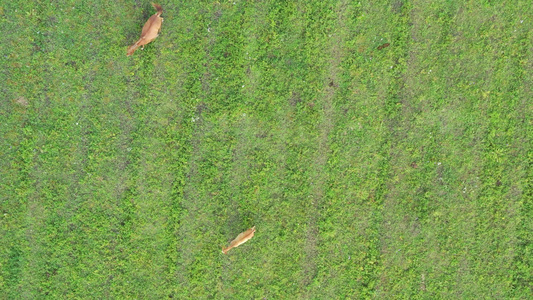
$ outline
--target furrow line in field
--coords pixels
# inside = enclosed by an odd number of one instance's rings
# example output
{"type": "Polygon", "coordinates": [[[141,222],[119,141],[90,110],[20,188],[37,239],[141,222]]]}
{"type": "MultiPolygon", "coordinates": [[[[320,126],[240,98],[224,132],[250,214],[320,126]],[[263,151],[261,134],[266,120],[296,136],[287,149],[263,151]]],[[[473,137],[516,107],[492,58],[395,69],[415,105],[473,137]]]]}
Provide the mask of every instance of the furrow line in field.
{"type": "MultiPolygon", "coordinates": [[[[213,182],[212,177],[206,166],[212,163],[210,156],[213,145],[212,132],[216,129],[208,118],[215,109],[210,101],[214,90],[212,86],[213,62],[213,48],[217,41],[217,34],[212,31],[221,16],[221,12],[218,5],[213,5],[210,10],[202,10],[201,20],[190,26],[205,30],[206,24],[208,28],[204,31],[205,38],[201,44],[196,46],[199,52],[194,54],[197,61],[192,61],[190,66],[200,68],[188,76],[199,76],[200,87],[192,96],[198,100],[194,107],[190,140],[190,152],[183,190],[182,206],[184,211],[180,215],[180,225],[176,232],[177,237],[181,242],[186,241],[188,245],[182,245],[177,249],[178,255],[177,261],[178,265],[176,276],[179,286],[176,297],[189,297],[193,295],[198,296],[205,292],[211,295],[215,292],[205,290],[206,286],[198,285],[197,281],[208,276],[212,276],[215,269],[208,271],[197,268],[202,267],[200,260],[205,257],[207,244],[214,250],[218,245],[209,244],[206,232],[214,230],[214,210],[210,209],[212,197],[211,189],[205,187],[205,182],[213,182]]],[[[218,251],[212,256],[219,255],[218,251]]]]}
{"type": "MultiPolygon", "coordinates": [[[[341,71],[340,66],[344,56],[346,55],[343,43],[346,37],[345,22],[347,7],[347,1],[338,2],[335,12],[337,18],[334,32],[331,35],[328,54],[329,58],[329,64],[323,80],[324,87],[322,91],[322,110],[319,128],[318,142],[318,146],[315,159],[314,170],[311,179],[311,207],[308,211],[307,227],[305,249],[305,257],[303,268],[303,276],[301,281],[301,285],[307,288],[311,286],[313,281],[317,275],[318,267],[319,244],[320,232],[318,227],[318,223],[321,217],[320,211],[325,204],[325,199],[326,187],[328,179],[328,173],[326,165],[330,155],[330,134],[334,127],[335,122],[334,109],[334,102],[338,88],[339,76],[341,71]]],[[[314,287],[304,292],[304,297],[309,298],[313,298],[314,287]]]]}

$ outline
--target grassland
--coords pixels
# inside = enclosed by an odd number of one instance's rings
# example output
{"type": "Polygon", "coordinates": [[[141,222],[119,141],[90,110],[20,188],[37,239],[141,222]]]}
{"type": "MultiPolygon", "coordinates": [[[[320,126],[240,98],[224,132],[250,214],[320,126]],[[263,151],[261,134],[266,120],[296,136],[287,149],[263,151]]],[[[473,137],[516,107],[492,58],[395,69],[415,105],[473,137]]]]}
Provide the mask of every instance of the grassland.
{"type": "Polygon", "coordinates": [[[125,49],[137,39],[143,24],[154,11],[148,1],[29,1],[6,1],[0,4],[0,256],[0,297],[10,299],[70,298],[205,299],[529,299],[533,298],[532,194],[533,4],[529,1],[348,1],[344,0],[270,1],[162,1],[164,22],[159,39],[127,58],[125,49]],[[253,224],[258,228],[254,239],[222,256],[221,247],[253,224]]]}

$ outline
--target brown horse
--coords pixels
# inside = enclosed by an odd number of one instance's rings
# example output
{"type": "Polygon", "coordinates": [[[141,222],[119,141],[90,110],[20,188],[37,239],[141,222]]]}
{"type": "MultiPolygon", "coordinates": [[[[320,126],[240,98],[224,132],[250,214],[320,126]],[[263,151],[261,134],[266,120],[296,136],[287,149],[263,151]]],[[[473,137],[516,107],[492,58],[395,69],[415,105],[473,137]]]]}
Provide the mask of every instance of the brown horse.
{"type": "Polygon", "coordinates": [[[236,237],[230,244],[227,248],[222,248],[222,253],[227,254],[227,252],[231,249],[239,246],[249,240],[254,236],[255,230],[255,226],[253,226],[253,227],[244,232],[243,232],[236,237]]]}
{"type": "Polygon", "coordinates": [[[132,55],[139,46],[143,46],[153,41],[159,34],[163,19],[159,16],[163,13],[162,8],[159,4],[152,3],[152,6],[158,11],[150,17],[143,27],[140,39],[138,41],[128,48],[127,52],[127,56],[132,55]]]}

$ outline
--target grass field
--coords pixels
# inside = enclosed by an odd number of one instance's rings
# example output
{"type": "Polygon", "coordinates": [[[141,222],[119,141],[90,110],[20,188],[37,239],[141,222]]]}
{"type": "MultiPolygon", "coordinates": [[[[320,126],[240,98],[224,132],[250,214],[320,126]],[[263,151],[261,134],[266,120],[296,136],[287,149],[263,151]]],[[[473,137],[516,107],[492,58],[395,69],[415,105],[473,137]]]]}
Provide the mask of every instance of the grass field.
{"type": "Polygon", "coordinates": [[[521,1],[401,1],[294,0],[162,1],[164,23],[160,37],[128,58],[125,49],[138,39],[143,24],[155,11],[148,1],[29,1],[2,1],[0,15],[0,299],[81,298],[106,299],[364,299],[529,299],[533,297],[532,127],[533,97],[533,1],[521,1]],[[220,249],[241,232],[254,225],[258,228],[253,239],[223,256],[220,249]]]}

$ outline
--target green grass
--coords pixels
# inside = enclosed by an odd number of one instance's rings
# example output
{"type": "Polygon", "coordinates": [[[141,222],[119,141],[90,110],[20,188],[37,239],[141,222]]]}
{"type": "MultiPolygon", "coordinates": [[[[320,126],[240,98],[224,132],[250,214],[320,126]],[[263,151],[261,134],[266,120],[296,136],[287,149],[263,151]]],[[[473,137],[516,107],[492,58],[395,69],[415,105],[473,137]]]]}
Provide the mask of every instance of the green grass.
{"type": "Polygon", "coordinates": [[[393,299],[528,299],[533,297],[532,194],[533,5],[528,1],[317,1],[194,1],[162,2],[164,20],[161,36],[129,58],[125,49],[136,40],[145,21],[154,11],[149,2],[113,1],[13,1],[0,4],[0,96],[0,296],[10,299],[70,298],[227,299],[393,299]],[[253,224],[257,229],[254,239],[224,255],[220,248],[253,224]]]}

